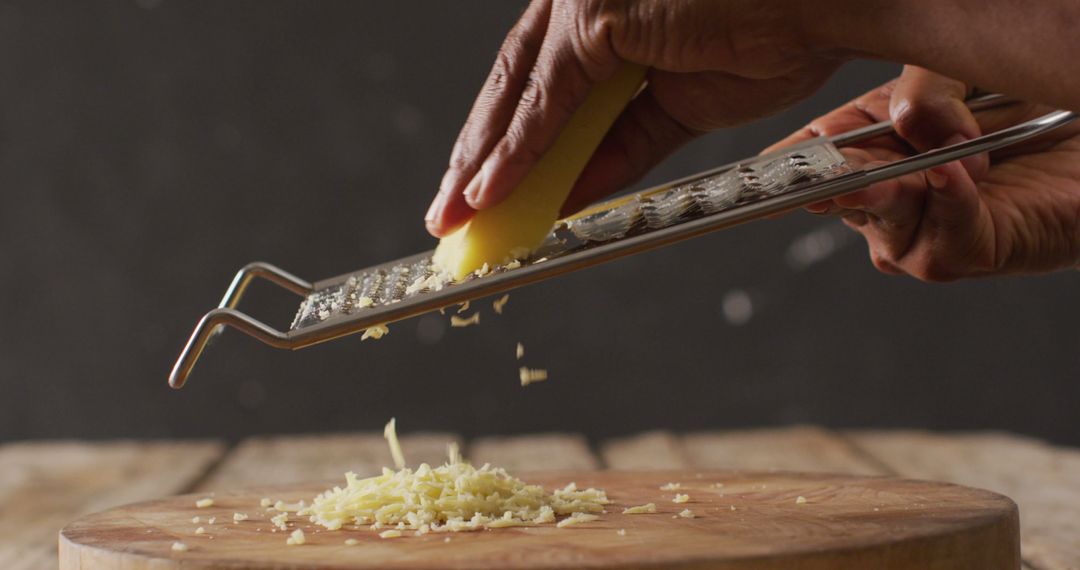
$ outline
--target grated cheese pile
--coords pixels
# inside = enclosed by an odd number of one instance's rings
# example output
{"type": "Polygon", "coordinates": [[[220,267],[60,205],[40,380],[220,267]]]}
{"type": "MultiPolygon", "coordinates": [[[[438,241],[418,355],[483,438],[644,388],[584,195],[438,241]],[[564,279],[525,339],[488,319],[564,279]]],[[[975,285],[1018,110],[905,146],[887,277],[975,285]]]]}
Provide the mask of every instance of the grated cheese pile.
{"type": "MultiPolygon", "coordinates": [[[[424,463],[415,469],[400,467],[397,471],[385,467],[380,476],[362,479],[353,473],[347,473],[345,486],[331,489],[317,496],[311,505],[300,510],[297,514],[309,516],[311,521],[330,530],[337,530],[346,525],[369,525],[373,530],[386,529],[380,536],[387,538],[398,536],[401,530],[412,530],[419,534],[430,532],[452,532],[555,523],[558,515],[572,515],[564,526],[590,521],[593,513],[601,513],[609,502],[604,491],[591,488],[580,490],[572,483],[548,495],[539,485],[529,485],[498,468],[486,464],[479,468],[460,461],[457,453],[451,448],[451,461],[435,469],[424,463]]],[[[394,427],[394,419],[384,430],[396,462],[403,463],[394,427]]]]}

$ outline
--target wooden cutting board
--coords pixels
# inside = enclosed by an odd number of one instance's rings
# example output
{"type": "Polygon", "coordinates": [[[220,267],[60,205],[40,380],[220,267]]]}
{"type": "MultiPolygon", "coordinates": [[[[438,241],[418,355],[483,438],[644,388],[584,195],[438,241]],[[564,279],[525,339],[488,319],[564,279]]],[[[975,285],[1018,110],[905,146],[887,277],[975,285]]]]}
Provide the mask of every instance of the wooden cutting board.
{"type": "Polygon", "coordinates": [[[195,500],[207,495],[188,495],[130,505],[83,517],[60,531],[60,570],[245,568],[252,569],[540,569],[594,568],[615,569],[660,568],[727,570],[855,570],[1015,570],[1019,568],[1018,510],[1010,499],[990,492],[937,482],[817,474],[724,472],[594,472],[525,474],[522,479],[549,489],[574,481],[580,486],[604,488],[613,503],[597,522],[559,529],[552,525],[474,532],[381,539],[372,530],[321,531],[309,522],[297,523],[307,536],[303,546],[286,546],[286,532],[272,532],[271,514],[258,505],[261,497],[292,501],[308,500],[329,486],[322,484],[215,493],[213,507],[196,509],[195,500]],[[658,489],[667,482],[679,482],[690,499],[685,505],[671,502],[675,493],[658,489]],[[657,514],[623,515],[622,508],[652,502],[658,506],[657,514]],[[676,517],[686,507],[698,515],[692,519],[676,517]],[[183,553],[170,549],[177,540],[189,546],[183,553]],[[233,523],[234,512],[249,514],[249,520],[233,523]],[[348,546],[343,541],[355,538],[359,544],[348,546]],[[198,525],[207,533],[195,535],[198,525]]]}

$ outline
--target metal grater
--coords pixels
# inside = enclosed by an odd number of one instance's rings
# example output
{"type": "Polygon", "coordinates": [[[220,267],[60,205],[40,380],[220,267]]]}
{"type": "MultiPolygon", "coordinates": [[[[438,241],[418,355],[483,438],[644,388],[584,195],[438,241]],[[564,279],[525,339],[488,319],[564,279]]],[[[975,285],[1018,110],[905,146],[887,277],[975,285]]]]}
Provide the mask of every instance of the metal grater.
{"type": "MultiPolygon", "coordinates": [[[[230,325],[274,347],[297,349],[500,292],[638,252],[648,250],[855,191],[869,185],[1019,142],[1063,125],[1077,118],[1073,112],[1057,111],[1034,120],[966,142],[924,153],[871,169],[852,169],[837,148],[893,132],[888,121],[830,138],[818,138],[768,154],[733,163],[635,194],[605,202],[558,223],[540,248],[524,261],[474,274],[459,282],[446,282],[432,271],[430,251],[312,283],[265,263],[251,263],[238,272],[220,304],[201,318],[173,369],[168,382],[175,388],[182,387],[200,354],[214,334],[230,325]],[[235,309],[253,278],[262,277],[304,297],[288,332],[281,332],[235,309]]],[[[1005,98],[993,94],[968,102],[975,111],[1011,102],[1005,98]]]]}

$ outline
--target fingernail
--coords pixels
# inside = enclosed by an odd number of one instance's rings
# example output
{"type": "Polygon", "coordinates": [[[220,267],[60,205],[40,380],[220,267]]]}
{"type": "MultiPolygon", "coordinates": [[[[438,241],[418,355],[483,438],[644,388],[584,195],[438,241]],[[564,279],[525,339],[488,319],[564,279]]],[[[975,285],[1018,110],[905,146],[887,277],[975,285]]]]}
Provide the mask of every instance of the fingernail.
{"type": "Polygon", "coordinates": [[[941,167],[936,167],[927,171],[926,174],[927,181],[932,188],[936,190],[940,190],[945,188],[948,182],[948,175],[945,173],[940,171],[941,167]]]}
{"type": "MultiPolygon", "coordinates": [[[[981,175],[983,168],[984,154],[977,154],[960,159],[960,162],[971,177],[974,177],[981,175]]],[[[948,138],[944,143],[944,146],[951,146],[972,140],[963,134],[957,133],[948,138]]]]}
{"type": "Polygon", "coordinates": [[[424,217],[425,222],[429,224],[434,221],[438,209],[437,207],[440,200],[441,192],[433,199],[424,217]]]}

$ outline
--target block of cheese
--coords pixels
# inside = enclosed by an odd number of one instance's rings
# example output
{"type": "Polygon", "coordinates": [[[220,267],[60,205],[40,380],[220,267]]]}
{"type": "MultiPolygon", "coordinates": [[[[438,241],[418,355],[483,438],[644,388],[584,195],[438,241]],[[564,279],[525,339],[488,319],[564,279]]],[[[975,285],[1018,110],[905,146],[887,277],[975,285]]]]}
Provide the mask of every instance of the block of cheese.
{"type": "Polygon", "coordinates": [[[458,281],[487,264],[494,267],[525,257],[539,246],[551,230],[570,191],[594,152],[618,116],[641,87],[646,69],[640,66],[624,63],[612,77],[595,85],[583,103],[572,116],[554,143],[508,198],[494,207],[478,212],[470,222],[440,241],[434,256],[436,266],[458,281]]]}

